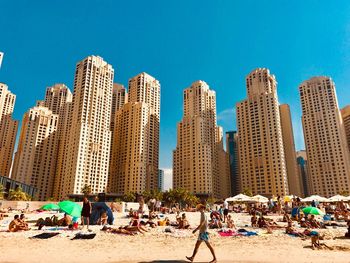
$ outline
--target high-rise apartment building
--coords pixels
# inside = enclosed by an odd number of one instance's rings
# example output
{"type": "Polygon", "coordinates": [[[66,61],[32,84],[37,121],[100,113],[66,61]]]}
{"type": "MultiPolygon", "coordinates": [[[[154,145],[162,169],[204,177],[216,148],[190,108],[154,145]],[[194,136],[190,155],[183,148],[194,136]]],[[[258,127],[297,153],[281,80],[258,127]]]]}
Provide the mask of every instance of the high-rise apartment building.
{"type": "Polygon", "coordinates": [[[12,115],[14,108],[16,96],[8,90],[8,86],[4,83],[0,83],[0,175],[9,177],[11,169],[13,155],[15,144],[18,127],[18,121],[12,119],[12,115]]]}
{"type": "Polygon", "coordinates": [[[121,194],[132,192],[141,193],[146,190],[158,189],[159,140],[160,110],[160,82],[146,73],[141,73],[130,79],[129,84],[128,102],[120,109],[116,113],[110,172],[109,185],[109,191],[121,194]]]}
{"type": "Polygon", "coordinates": [[[52,111],[45,107],[40,106],[31,108],[28,112],[24,114],[18,146],[15,159],[15,164],[13,169],[12,178],[18,181],[32,186],[38,189],[38,200],[45,200],[53,195],[54,180],[56,171],[56,167],[58,147],[57,133],[58,121],[58,115],[52,113],[52,111]]]}
{"type": "Polygon", "coordinates": [[[221,127],[218,127],[216,121],[216,96],[215,91],[211,90],[205,81],[196,81],[188,88],[184,90],[183,98],[184,100],[184,112],[182,121],[178,123],[177,132],[177,146],[173,153],[173,184],[174,188],[183,188],[197,195],[211,196],[212,195],[217,198],[227,198],[230,194],[230,185],[228,156],[223,149],[223,145],[222,138],[223,136],[221,127]]]}
{"type": "Polygon", "coordinates": [[[162,192],[164,191],[164,170],[160,169],[158,171],[158,190],[162,192]]]}
{"type": "Polygon", "coordinates": [[[302,121],[308,161],[308,167],[310,182],[310,190],[311,194],[316,194],[328,197],[338,194],[344,191],[348,192],[350,188],[350,163],[349,154],[343,122],[338,106],[334,82],[328,77],[321,76],[312,78],[302,83],[299,88],[302,108],[302,121]]]}
{"type": "Polygon", "coordinates": [[[301,150],[301,151],[296,152],[297,159],[298,171],[299,177],[302,184],[302,188],[301,189],[302,193],[301,196],[306,197],[310,195],[309,189],[310,187],[310,181],[308,176],[307,159],[306,151],[305,150],[301,150]]]}
{"type": "Polygon", "coordinates": [[[229,131],[227,132],[226,133],[226,150],[229,156],[230,173],[231,191],[231,195],[236,195],[240,193],[241,192],[240,183],[239,172],[238,151],[238,136],[237,131],[229,131]]]}
{"type": "Polygon", "coordinates": [[[349,151],[350,149],[350,105],[349,105],[341,109],[341,113],[345,130],[346,138],[349,151]]]}
{"type": "Polygon", "coordinates": [[[302,188],[301,182],[299,177],[296,156],[294,138],[290,108],[288,104],[280,104],[280,114],[282,133],[286,166],[287,170],[287,174],[289,189],[289,193],[294,195],[301,196],[302,192],[301,188],[302,188]]]}
{"type": "Polygon", "coordinates": [[[264,68],[259,68],[252,71],[246,78],[246,82],[248,98],[236,104],[238,134],[239,158],[239,166],[240,182],[242,190],[249,189],[253,194],[272,195],[285,195],[289,193],[288,188],[288,183],[282,132],[280,117],[279,105],[277,93],[277,83],[274,75],[270,74],[269,70],[264,68]]]}
{"type": "Polygon", "coordinates": [[[112,91],[113,87],[114,71],[112,67],[100,57],[96,56],[90,56],[77,63],[75,74],[73,100],[69,111],[66,135],[67,141],[64,151],[61,182],[55,190],[55,197],[59,199],[67,197],[68,194],[78,194],[85,185],[90,185],[93,193],[105,192],[107,184],[108,176],[111,134],[110,125],[112,102],[112,91]]]}

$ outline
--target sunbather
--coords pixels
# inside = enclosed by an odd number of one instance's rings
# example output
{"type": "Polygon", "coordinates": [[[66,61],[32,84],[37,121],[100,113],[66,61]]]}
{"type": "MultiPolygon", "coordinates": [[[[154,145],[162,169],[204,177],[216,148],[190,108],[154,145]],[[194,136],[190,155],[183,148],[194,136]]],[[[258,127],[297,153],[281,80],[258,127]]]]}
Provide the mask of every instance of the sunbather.
{"type": "Polygon", "coordinates": [[[236,227],[233,220],[231,215],[229,214],[227,218],[227,228],[234,229],[236,229],[236,227]]]}
{"type": "Polygon", "coordinates": [[[25,231],[30,230],[28,227],[26,227],[20,222],[19,217],[18,215],[15,215],[13,220],[10,222],[9,227],[9,231],[11,232],[15,232],[23,230],[25,231]]]}
{"type": "Polygon", "coordinates": [[[257,219],[256,214],[252,214],[254,215],[251,217],[251,226],[254,227],[258,227],[258,222],[257,224],[258,220],[258,217],[257,219]]]}
{"type": "Polygon", "coordinates": [[[178,228],[181,229],[187,229],[191,226],[190,225],[186,217],[186,215],[187,214],[183,213],[179,222],[179,224],[178,228]]]}
{"type": "Polygon", "coordinates": [[[297,229],[293,228],[292,223],[293,222],[289,221],[287,226],[286,229],[286,233],[292,235],[300,237],[306,237],[306,236],[303,232],[299,232],[295,230],[297,229]]]}
{"type": "Polygon", "coordinates": [[[121,228],[117,228],[107,227],[106,225],[100,230],[103,231],[110,233],[122,234],[131,235],[135,235],[135,233],[131,231],[121,228]]]}

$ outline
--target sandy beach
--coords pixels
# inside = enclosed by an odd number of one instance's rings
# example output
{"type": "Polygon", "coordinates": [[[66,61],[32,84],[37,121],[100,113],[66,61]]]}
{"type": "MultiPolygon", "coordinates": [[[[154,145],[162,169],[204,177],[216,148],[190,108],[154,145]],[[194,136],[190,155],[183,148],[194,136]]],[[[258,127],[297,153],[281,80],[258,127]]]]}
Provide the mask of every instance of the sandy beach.
{"type": "MultiPolygon", "coordinates": [[[[10,218],[7,218],[0,223],[0,262],[180,262],[185,261],[185,255],[191,255],[197,235],[188,230],[174,230],[174,233],[164,233],[165,227],[157,227],[144,235],[130,236],[100,232],[101,226],[91,226],[93,232],[98,234],[91,240],[71,240],[76,233],[88,231],[77,230],[73,231],[65,230],[57,230],[52,226],[40,231],[32,225],[32,230],[24,232],[14,233],[5,232],[10,218]],[[59,235],[45,240],[29,239],[33,236],[44,232],[59,232],[59,235]]],[[[267,234],[266,230],[247,227],[250,221],[249,215],[232,213],[237,227],[257,232],[259,236],[243,237],[221,237],[216,230],[210,230],[211,241],[216,251],[219,262],[350,262],[350,240],[340,238],[346,232],[346,228],[335,228],[320,230],[326,237],[323,242],[335,250],[311,250],[309,239],[304,241],[299,238],[286,235],[283,229],[274,231],[273,234],[267,234]]],[[[194,262],[209,262],[211,258],[208,248],[203,243],[194,262]]],[[[115,226],[125,225],[129,221],[124,214],[115,213],[115,226]]],[[[192,227],[197,226],[199,219],[199,213],[186,213],[192,227]]],[[[34,220],[38,218],[53,215],[46,213],[27,214],[28,220],[34,220]]],[[[170,219],[174,220],[174,215],[170,215],[170,219]]],[[[280,218],[274,215],[275,219],[280,218]]]]}

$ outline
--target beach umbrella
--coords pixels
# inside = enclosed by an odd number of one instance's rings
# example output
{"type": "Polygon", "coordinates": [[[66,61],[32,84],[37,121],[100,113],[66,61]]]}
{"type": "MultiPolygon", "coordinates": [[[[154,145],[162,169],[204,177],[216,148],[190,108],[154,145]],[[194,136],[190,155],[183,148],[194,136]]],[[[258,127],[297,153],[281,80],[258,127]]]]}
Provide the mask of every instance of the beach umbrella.
{"type": "Polygon", "coordinates": [[[40,209],[43,210],[48,210],[46,211],[54,210],[58,210],[61,208],[56,204],[51,203],[43,205],[40,209]]]}
{"type": "Polygon", "coordinates": [[[326,198],[322,197],[318,195],[312,195],[312,196],[305,198],[300,201],[305,202],[310,202],[314,201],[323,202],[328,202],[330,201],[326,198]]]}
{"type": "Polygon", "coordinates": [[[58,205],[60,209],[61,210],[69,215],[70,215],[73,217],[79,217],[81,216],[82,208],[80,205],[74,202],[66,200],[67,201],[63,201],[59,203],[58,204],[58,205]]]}
{"type": "Polygon", "coordinates": [[[345,201],[347,200],[347,197],[340,195],[336,195],[330,198],[329,199],[330,202],[334,202],[345,201]]]}
{"type": "Polygon", "coordinates": [[[266,203],[270,200],[269,199],[261,195],[256,195],[251,198],[254,202],[255,201],[261,203],[266,203]]]}
{"type": "Polygon", "coordinates": [[[249,202],[253,201],[252,198],[246,195],[242,194],[239,194],[233,197],[230,197],[226,199],[227,202],[231,201],[232,202],[249,202]]]}
{"type": "Polygon", "coordinates": [[[315,207],[310,206],[308,207],[307,207],[303,209],[302,208],[303,213],[307,214],[318,215],[323,215],[324,213],[319,209],[315,207]]]}

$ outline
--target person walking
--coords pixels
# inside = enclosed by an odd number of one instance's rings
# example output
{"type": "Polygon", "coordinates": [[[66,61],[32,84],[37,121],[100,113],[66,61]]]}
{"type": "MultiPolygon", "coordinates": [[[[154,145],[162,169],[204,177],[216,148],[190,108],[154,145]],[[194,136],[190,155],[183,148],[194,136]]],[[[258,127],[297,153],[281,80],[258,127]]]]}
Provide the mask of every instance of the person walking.
{"type": "Polygon", "coordinates": [[[86,198],[88,197],[84,197],[83,200],[83,206],[82,210],[81,217],[82,228],[84,228],[84,219],[86,219],[87,224],[87,228],[89,231],[89,224],[90,218],[92,211],[92,207],[91,202],[86,198]]]}
{"type": "Polygon", "coordinates": [[[207,246],[210,250],[213,257],[213,260],[209,262],[212,263],[216,263],[217,259],[216,258],[215,252],[213,248],[209,242],[209,238],[208,227],[207,218],[205,214],[205,210],[206,208],[204,205],[200,204],[197,207],[197,211],[200,211],[201,215],[200,223],[198,227],[194,230],[193,229],[193,234],[197,232],[199,229],[199,234],[198,239],[195,245],[195,247],[193,253],[191,257],[185,257],[192,263],[194,259],[202,242],[204,241],[207,246]]]}
{"type": "Polygon", "coordinates": [[[227,219],[229,211],[229,205],[227,201],[225,200],[223,204],[224,208],[224,212],[223,210],[224,216],[224,220],[223,222],[225,223],[227,219]]]}

